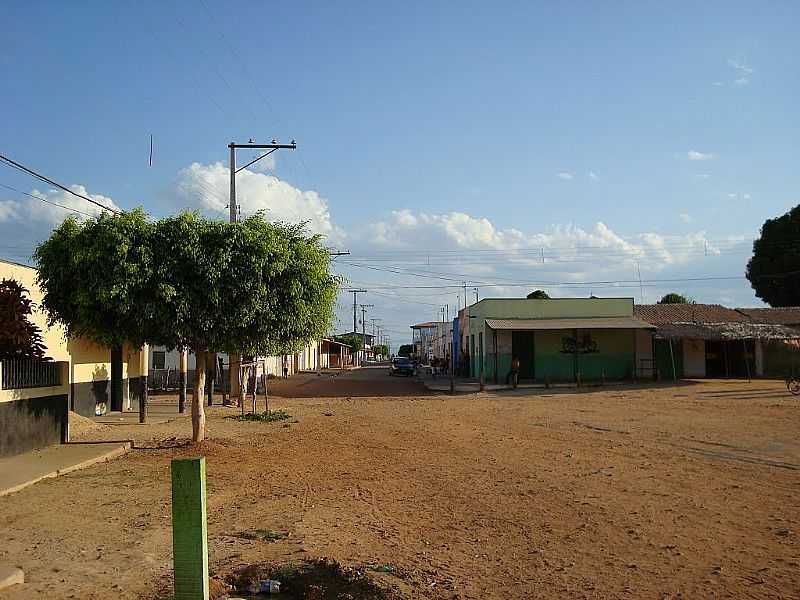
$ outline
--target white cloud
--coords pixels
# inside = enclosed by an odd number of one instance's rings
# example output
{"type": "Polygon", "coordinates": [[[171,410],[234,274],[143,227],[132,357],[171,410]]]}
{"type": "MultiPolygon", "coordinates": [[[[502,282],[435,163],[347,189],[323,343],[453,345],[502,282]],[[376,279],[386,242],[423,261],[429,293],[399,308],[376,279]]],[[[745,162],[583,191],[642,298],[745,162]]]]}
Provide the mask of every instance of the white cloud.
{"type": "Polygon", "coordinates": [[[731,199],[735,199],[737,198],[737,194],[735,193],[730,193],[726,196],[731,199]]]}
{"type": "Polygon", "coordinates": [[[679,213],[679,217],[681,221],[687,224],[691,223],[693,222],[693,218],[687,213],[679,213]]]}
{"type": "Polygon", "coordinates": [[[19,203],[15,201],[11,200],[4,200],[0,202],[0,223],[13,220],[17,217],[19,208],[19,203]]]}
{"type": "Polygon", "coordinates": [[[743,200],[744,199],[747,200],[751,199],[751,195],[746,193],[742,195],[743,200]]]}
{"type": "MultiPolygon", "coordinates": [[[[388,219],[371,224],[365,228],[368,237],[357,240],[372,248],[381,247],[391,250],[404,251],[421,249],[502,251],[506,268],[542,268],[541,249],[549,257],[557,256],[555,260],[545,259],[544,267],[554,263],[564,263],[556,269],[565,278],[589,276],[594,277],[599,273],[619,270],[623,265],[646,264],[652,270],[659,270],[667,266],[688,263],[693,252],[715,252],[713,244],[700,232],[674,238],[655,233],[644,233],[625,238],[615,232],[603,222],[598,222],[588,229],[569,225],[555,225],[542,232],[526,233],[515,228],[499,229],[486,217],[477,217],[461,212],[433,214],[404,209],[391,212],[388,219]],[[612,259],[600,263],[595,259],[612,254],[612,259]]],[[[482,272],[492,272],[492,267],[488,263],[482,267],[482,272]]],[[[687,224],[692,220],[688,213],[680,216],[687,224]]]]}
{"type": "MultiPolygon", "coordinates": [[[[245,169],[237,174],[236,185],[237,201],[244,216],[260,211],[266,211],[266,218],[276,221],[295,222],[307,221],[312,232],[326,235],[330,241],[337,242],[343,237],[343,232],[333,224],[326,199],[313,190],[301,190],[274,176],[245,169]]],[[[180,198],[191,206],[198,205],[207,210],[227,213],[230,181],[230,170],[221,163],[208,164],[194,163],[179,172],[177,185],[180,198]]]]}
{"type": "Polygon", "coordinates": [[[739,73],[743,75],[752,75],[755,71],[754,69],[738,60],[734,59],[729,59],[728,64],[732,67],[739,73]]]}
{"type": "Polygon", "coordinates": [[[714,155],[711,153],[705,153],[694,150],[689,150],[687,154],[688,159],[694,161],[704,161],[713,159],[714,155]]]}
{"type": "Polygon", "coordinates": [[[557,177],[563,180],[572,180],[574,177],[572,173],[566,172],[560,172],[556,174],[557,177]]]}
{"type": "Polygon", "coordinates": [[[695,173],[694,178],[701,180],[709,179],[710,177],[710,175],[706,173],[701,173],[703,174],[696,174],[695,173]]]}
{"type": "MultiPolygon", "coordinates": [[[[33,189],[28,196],[19,200],[6,200],[0,201],[0,222],[23,221],[28,224],[40,223],[52,227],[59,225],[66,217],[71,216],[79,220],[84,220],[90,216],[96,216],[104,212],[100,207],[65,191],[60,189],[50,189],[43,192],[37,189],[33,189]],[[35,199],[40,197],[41,201],[35,199]]],[[[119,210],[119,208],[110,197],[99,194],[90,194],[83,185],[75,184],[68,187],[74,192],[92,199],[102,205],[119,210]]]]}
{"type": "Polygon", "coordinates": [[[597,174],[595,172],[591,171],[588,172],[588,177],[593,180],[597,180],[599,178],[597,174]]]}
{"type": "Polygon", "coordinates": [[[720,81],[715,81],[711,84],[718,87],[724,86],[725,84],[724,82],[720,81]]]}
{"type": "Polygon", "coordinates": [[[736,77],[733,81],[733,85],[738,86],[744,86],[750,84],[750,77],[755,71],[753,68],[736,59],[728,59],[728,65],[734,69],[736,73],[736,77]]]}

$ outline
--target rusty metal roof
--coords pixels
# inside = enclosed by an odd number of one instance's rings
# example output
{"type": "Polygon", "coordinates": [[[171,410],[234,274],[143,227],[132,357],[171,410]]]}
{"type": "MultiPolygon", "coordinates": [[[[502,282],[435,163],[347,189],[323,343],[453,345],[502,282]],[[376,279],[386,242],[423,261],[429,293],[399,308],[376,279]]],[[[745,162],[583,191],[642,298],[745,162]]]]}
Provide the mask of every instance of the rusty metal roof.
{"type": "Polygon", "coordinates": [[[575,329],[654,329],[654,325],[633,317],[588,317],[586,318],[561,318],[539,319],[486,319],[486,323],[489,328],[497,330],[552,330],[575,329]]]}

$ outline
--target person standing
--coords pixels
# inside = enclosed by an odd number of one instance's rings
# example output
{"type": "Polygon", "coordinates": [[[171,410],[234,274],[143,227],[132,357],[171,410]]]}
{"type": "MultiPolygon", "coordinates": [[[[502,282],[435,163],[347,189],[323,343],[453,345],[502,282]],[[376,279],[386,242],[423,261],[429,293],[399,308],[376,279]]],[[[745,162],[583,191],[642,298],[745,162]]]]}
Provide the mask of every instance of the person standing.
{"type": "Polygon", "coordinates": [[[288,378],[288,369],[289,371],[288,357],[287,355],[283,355],[282,365],[283,377],[284,379],[288,378]]]}
{"type": "Polygon", "coordinates": [[[510,380],[515,389],[517,388],[519,377],[520,366],[520,362],[518,357],[514,356],[511,363],[511,368],[506,378],[506,385],[508,385],[510,380]]]}

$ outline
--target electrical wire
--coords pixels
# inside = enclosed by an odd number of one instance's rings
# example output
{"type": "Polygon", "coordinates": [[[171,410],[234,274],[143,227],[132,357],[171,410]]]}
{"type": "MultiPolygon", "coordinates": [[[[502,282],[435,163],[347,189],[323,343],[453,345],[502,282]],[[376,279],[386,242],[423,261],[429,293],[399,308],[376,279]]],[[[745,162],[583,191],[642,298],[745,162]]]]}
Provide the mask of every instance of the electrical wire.
{"type": "Polygon", "coordinates": [[[109,207],[93,199],[76,192],[57,182],[1,154],[0,155],[0,161],[7,166],[11,167],[20,171],[28,174],[40,180],[55,186],[60,189],[74,196],[82,199],[104,210],[117,214],[122,214],[122,211],[109,207]]]}
{"type": "Polygon", "coordinates": [[[8,185],[0,183],[0,187],[2,187],[37,200],[61,208],[65,210],[74,212],[91,218],[97,216],[74,208],[68,207],[52,201],[17,189],[8,185]]]}

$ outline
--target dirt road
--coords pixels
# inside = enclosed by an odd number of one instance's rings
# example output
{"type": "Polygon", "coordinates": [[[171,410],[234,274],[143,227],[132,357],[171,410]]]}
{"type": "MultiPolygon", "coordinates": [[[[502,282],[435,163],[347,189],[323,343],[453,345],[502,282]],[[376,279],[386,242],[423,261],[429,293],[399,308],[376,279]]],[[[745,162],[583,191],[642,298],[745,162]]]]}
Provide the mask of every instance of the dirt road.
{"type": "MultiPolygon", "coordinates": [[[[413,598],[800,598],[800,403],[775,382],[708,382],[700,384],[637,390],[617,388],[577,393],[403,397],[274,400],[293,415],[289,423],[241,423],[225,418],[227,409],[213,408],[208,427],[211,439],[201,449],[208,459],[211,568],[222,574],[238,565],[268,559],[286,562],[325,555],[349,564],[391,564],[399,576],[384,575],[413,598]],[[237,537],[256,528],[287,535],[271,543],[237,537]]],[[[190,433],[187,420],[145,427],[125,425],[92,432],[93,437],[135,437],[139,449],[114,462],[42,483],[0,500],[0,560],[24,567],[30,583],[0,598],[150,598],[169,589],[170,557],[169,459],[198,453],[196,449],[175,446],[190,433]]]]}
{"type": "Polygon", "coordinates": [[[275,379],[269,381],[269,394],[286,398],[353,397],[397,397],[424,396],[429,394],[419,377],[389,376],[387,366],[375,366],[349,371],[328,371],[319,375],[313,374],[300,374],[287,379],[275,379]]]}

